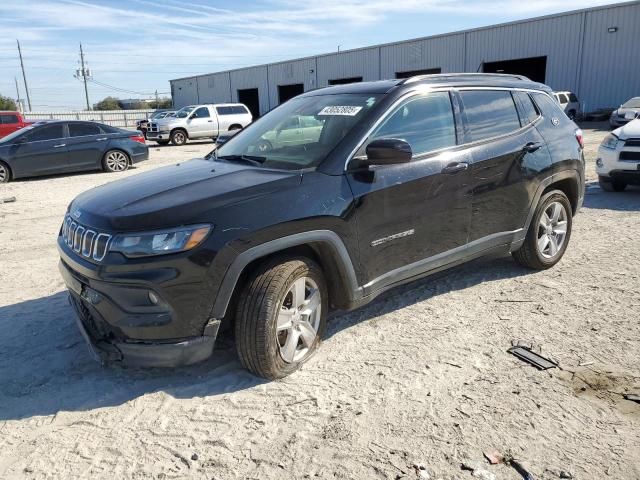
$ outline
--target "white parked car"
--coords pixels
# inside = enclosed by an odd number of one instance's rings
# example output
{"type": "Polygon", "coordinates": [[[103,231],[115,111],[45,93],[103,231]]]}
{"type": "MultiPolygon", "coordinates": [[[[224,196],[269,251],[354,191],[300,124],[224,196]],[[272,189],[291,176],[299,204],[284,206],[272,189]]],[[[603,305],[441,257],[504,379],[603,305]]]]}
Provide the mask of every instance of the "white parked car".
{"type": "Polygon", "coordinates": [[[576,95],[572,92],[566,91],[561,92],[554,92],[554,96],[567,116],[572,120],[576,120],[581,113],[579,101],[576,95]]]}
{"type": "Polygon", "coordinates": [[[216,104],[214,105],[192,105],[186,106],[176,112],[173,116],[151,122],[147,131],[147,139],[162,144],[166,144],[170,142],[175,145],[182,145],[191,139],[210,138],[214,140],[220,135],[230,131],[241,130],[252,122],[252,115],[246,106],[242,104],[216,104]]]}
{"type": "Polygon", "coordinates": [[[640,119],[636,119],[617,129],[605,137],[599,148],[596,163],[596,170],[598,174],[600,187],[606,191],[623,191],[628,184],[640,185],[640,119]]]}
{"type": "Polygon", "coordinates": [[[635,119],[640,117],[640,97],[635,97],[630,99],[612,112],[609,121],[611,128],[616,128],[622,126],[635,119]]]}

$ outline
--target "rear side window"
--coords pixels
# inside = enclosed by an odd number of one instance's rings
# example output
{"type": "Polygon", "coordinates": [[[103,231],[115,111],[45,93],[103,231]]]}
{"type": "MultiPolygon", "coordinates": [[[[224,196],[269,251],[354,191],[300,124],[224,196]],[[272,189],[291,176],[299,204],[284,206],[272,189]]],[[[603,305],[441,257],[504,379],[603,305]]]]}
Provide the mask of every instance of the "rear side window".
{"type": "Polygon", "coordinates": [[[248,113],[244,106],[234,106],[232,107],[231,107],[234,114],[246,114],[248,113]]]}
{"type": "Polygon", "coordinates": [[[410,98],[397,107],[394,111],[376,130],[369,139],[396,138],[407,141],[410,145],[415,156],[424,153],[456,145],[455,123],[450,98],[448,92],[437,92],[431,94],[410,98]]]}
{"type": "Polygon", "coordinates": [[[14,124],[19,123],[18,116],[13,114],[7,114],[5,115],[0,115],[0,124],[14,124]]]}
{"type": "Polygon", "coordinates": [[[567,94],[558,94],[558,97],[561,104],[565,104],[568,103],[568,99],[566,95],[567,94]]]}
{"type": "Polygon", "coordinates": [[[71,123],[68,124],[69,132],[69,136],[72,137],[84,136],[97,135],[101,134],[101,130],[98,125],[86,124],[81,124],[71,123]]]}
{"type": "Polygon", "coordinates": [[[569,101],[573,103],[577,103],[578,102],[578,98],[577,97],[574,93],[570,93],[569,96],[569,101]]]}
{"type": "Polygon", "coordinates": [[[101,124],[99,126],[103,133],[109,134],[114,133],[121,133],[121,130],[115,127],[114,127],[107,125],[101,124]]]}
{"type": "Polygon", "coordinates": [[[234,114],[233,109],[233,107],[227,106],[222,106],[220,107],[216,107],[216,108],[218,115],[230,115],[234,114]]]}
{"type": "Polygon", "coordinates": [[[517,109],[520,117],[521,125],[524,126],[533,123],[539,116],[539,114],[529,95],[525,92],[515,91],[517,92],[512,92],[514,98],[516,102],[517,109]]]}
{"type": "Polygon", "coordinates": [[[460,91],[461,95],[469,133],[472,141],[477,141],[509,133],[519,129],[520,123],[513,99],[509,91],[460,91]]]}
{"type": "Polygon", "coordinates": [[[532,93],[532,97],[538,108],[546,119],[552,122],[555,120],[557,124],[570,122],[559,105],[553,101],[550,97],[542,93],[532,93]]]}
{"type": "Polygon", "coordinates": [[[54,125],[44,126],[36,129],[27,135],[27,141],[29,142],[49,140],[58,139],[64,137],[63,130],[63,124],[56,124],[54,125]]]}
{"type": "Polygon", "coordinates": [[[193,113],[192,118],[206,118],[210,117],[210,113],[207,107],[200,107],[193,113]]]}

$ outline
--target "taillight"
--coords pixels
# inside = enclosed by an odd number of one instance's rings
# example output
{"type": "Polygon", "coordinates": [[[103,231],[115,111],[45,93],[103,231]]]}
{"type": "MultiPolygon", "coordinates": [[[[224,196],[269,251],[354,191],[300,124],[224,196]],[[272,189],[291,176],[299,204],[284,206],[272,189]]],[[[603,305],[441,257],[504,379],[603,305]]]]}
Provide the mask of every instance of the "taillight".
{"type": "Polygon", "coordinates": [[[145,144],[145,140],[143,136],[141,135],[137,135],[129,137],[132,140],[140,143],[145,144]]]}
{"type": "Polygon", "coordinates": [[[584,142],[583,133],[581,129],[577,129],[575,132],[575,137],[581,148],[584,148],[584,142]]]}

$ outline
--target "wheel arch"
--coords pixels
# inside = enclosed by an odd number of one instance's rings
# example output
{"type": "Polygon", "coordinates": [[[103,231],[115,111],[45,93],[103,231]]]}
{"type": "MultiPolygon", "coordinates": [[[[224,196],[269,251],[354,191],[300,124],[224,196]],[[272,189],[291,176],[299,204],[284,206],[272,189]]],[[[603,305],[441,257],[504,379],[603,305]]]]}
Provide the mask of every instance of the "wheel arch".
{"type": "Polygon", "coordinates": [[[182,126],[178,126],[180,127],[176,127],[172,128],[169,135],[171,136],[174,132],[180,130],[184,132],[188,140],[190,138],[188,130],[184,127],[182,126]]]}
{"type": "Polygon", "coordinates": [[[324,274],[329,290],[329,300],[332,307],[346,309],[353,305],[361,290],[358,286],[355,272],[351,258],[343,242],[334,232],[326,230],[316,230],[292,235],[267,242],[248,249],[237,256],[228,269],[222,281],[211,312],[211,317],[221,319],[226,317],[233,312],[234,303],[245,280],[256,267],[276,256],[305,256],[318,263],[324,274]]]}
{"type": "Polygon", "coordinates": [[[9,177],[7,181],[10,181],[15,179],[15,175],[12,168],[9,164],[9,163],[4,160],[1,157],[0,159],[0,164],[4,165],[8,172],[9,177]]]}
{"type": "Polygon", "coordinates": [[[544,188],[542,195],[543,195],[553,190],[561,190],[568,198],[572,208],[572,214],[575,215],[579,207],[579,187],[577,178],[572,176],[566,178],[558,179],[544,188]]]}
{"type": "Polygon", "coordinates": [[[238,123],[234,123],[228,127],[228,131],[238,130],[242,130],[243,128],[243,126],[242,125],[238,123]]]}

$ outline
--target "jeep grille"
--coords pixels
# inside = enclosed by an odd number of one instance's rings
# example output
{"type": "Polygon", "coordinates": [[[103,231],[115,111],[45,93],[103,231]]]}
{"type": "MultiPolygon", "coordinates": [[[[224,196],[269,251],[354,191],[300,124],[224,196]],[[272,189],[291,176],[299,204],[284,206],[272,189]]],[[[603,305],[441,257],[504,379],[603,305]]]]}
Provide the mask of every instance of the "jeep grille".
{"type": "Polygon", "coordinates": [[[76,253],[84,257],[98,261],[103,260],[108,250],[109,243],[112,237],[111,235],[105,233],[101,233],[81,225],[75,221],[67,214],[63,224],[61,234],[63,241],[76,253]]]}

